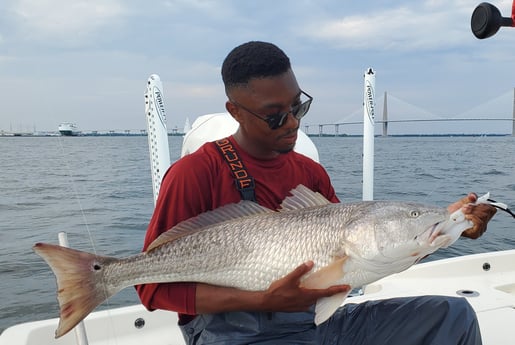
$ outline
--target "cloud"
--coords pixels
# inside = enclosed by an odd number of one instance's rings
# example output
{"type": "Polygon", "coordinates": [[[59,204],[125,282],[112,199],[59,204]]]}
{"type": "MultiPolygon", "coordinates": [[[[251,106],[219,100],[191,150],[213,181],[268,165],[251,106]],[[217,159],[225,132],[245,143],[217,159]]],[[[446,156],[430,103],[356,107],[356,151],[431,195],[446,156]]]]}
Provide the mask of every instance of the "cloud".
{"type": "Polygon", "coordinates": [[[311,23],[302,33],[313,39],[327,42],[339,48],[352,49],[383,50],[394,49],[398,51],[439,50],[463,45],[470,41],[469,19],[473,9],[467,1],[456,1],[451,3],[447,1],[434,0],[422,2],[414,2],[393,8],[379,9],[368,11],[360,10],[358,14],[335,17],[329,16],[319,21],[311,23]]]}
{"type": "Polygon", "coordinates": [[[61,41],[69,43],[75,41],[77,42],[88,37],[117,22],[125,13],[123,2],[118,0],[40,0],[36,1],[30,0],[19,0],[14,2],[11,8],[12,13],[15,15],[17,30],[30,40],[41,41],[52,39],[54,42],[61,41]]]}
{"type": "Polygon", "coordinates": [[[216,13],[220,13],[221,15],[220,9],[224,5],[217,1],[193,0],[168,0],[163,2],[163,5],[171,10],[179,12],[189,11],[193,10],[211,14],[216,13]]]}

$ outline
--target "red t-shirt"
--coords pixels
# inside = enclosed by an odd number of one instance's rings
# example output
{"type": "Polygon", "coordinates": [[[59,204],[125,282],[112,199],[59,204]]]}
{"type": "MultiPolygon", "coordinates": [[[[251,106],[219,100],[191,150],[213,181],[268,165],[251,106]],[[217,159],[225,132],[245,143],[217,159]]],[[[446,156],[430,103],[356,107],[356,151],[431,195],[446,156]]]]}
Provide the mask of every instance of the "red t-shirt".
{"type": "MultiPolygon", "coordinates": [[[[236,187],[234,178],[228,164],[214,143],[206,143],[195,152],[180,159],[171,166],[163,178],[156,206],[147,230],[143,251],[147,248],[159,235],[182,221],[202,213],[230,203],[238,203],[242,198],[236,187]]],[[[229,139],[249,173],[254,178],[256,200],[259,204],[274,210],[278,209],[283,199],[289,195],[289,191],[301,184],[323,195],[332,202],[339,201],[331,184],[328,174],[320,164],[301,154],[292,151],[271,160],[259,160],[249,155],[240,148],[232,136],[229,139]]],[[[137,286],[136,288],[142,303],[150,310],[161,309],[178,311],[181,324],[190,320],[195,316],[195,303],[196,283],[157,283],[137,286]]]]}

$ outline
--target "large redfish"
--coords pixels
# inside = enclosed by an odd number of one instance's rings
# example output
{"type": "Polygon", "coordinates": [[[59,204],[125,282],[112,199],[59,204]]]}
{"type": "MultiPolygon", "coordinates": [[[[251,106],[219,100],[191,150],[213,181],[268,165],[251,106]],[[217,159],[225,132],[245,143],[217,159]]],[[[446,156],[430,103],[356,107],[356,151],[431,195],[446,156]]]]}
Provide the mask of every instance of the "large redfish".
{"type": "MultiPolygon", "coordinates": [[[[300,184],[283,202],[280,211],[276,212],[249,201],[228,205],[200,215],[179,224],[156,239],[145,252],[123,259],[100,256],[50,244],[38,243],[32,248],[43,257],[56,275],[60,316],[56,337],[65,334],[107,298],[127,287],[144,283],[191,281],[250,290],[266,290],[272,282],[284,276],[302,263],[311,260],[315,263],[313,270],[303,278],[302,285],[309,288],[323,288],[336,284],[347,284],[353,287],[359,287],[391,274],[405,270],[423,257],[454,242],[470,224],[459,210],[452,215],[444,208],[407,202],[379,201],[334,204],[300,184]]],[[[328,319],[347,296],[341,294],[317,301],[315,321],[318,324],[328,319]]]]}

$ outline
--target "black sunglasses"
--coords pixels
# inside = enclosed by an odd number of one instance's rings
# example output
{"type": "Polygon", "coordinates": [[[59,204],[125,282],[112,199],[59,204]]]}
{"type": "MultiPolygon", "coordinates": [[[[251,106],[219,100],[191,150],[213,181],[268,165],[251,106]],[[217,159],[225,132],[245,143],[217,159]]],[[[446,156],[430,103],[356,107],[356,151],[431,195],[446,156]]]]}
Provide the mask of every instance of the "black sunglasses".
{"type": "Polygon", "coordinates": [[[301,93],[309,98],[304,102],[294,106],[287,112],[280,113],[263,116],[254,112],[246,107],[232,100],[230,102],[242,108],[253,115],[267,123],[270,129],[274,130],[279,128],[285,124],[287,117],[290,113],[298,120],[305,116],[309,109],[312,101],[313,101],[313,97],[301,90],[301,93]]]}

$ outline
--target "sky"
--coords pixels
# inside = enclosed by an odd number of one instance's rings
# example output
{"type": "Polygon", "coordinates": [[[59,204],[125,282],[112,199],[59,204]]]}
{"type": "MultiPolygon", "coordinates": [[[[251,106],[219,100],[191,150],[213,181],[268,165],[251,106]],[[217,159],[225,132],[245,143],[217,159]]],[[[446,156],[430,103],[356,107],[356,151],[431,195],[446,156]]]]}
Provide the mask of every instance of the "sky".
{"type": "MultiPolygon", "coordinates": [[[[300,87],[315,98],[309,113],[303,120],[302,128],[316,133],[319,124],[359,121],[363,115],[363,74],[370,66],[376,73],[376,119],[382,117],[384,93],[387,92],[389,119],[494,118],[512,118],[515,81],[515,28],[502,28],[493,38],[477,40],[470,31],[470,17],[479,0],[374,0],[355,1],[345,0],[262,0],[258,1],[226,0],[213,1],[205,0],[1,0],[0,5],[0,131],[56,131],[60,122],[74,122],[83,130],[145,130],[144,95],[147,79],[152,74],[158,74],[162,80],[168,127],[182,129],[187,117],[192,123],[198,115],[225,111],[225,96],[220,74],[221,63],[232,48],[247,41],[258,40],[272,42],[284,50],[289,57],[300,87]]],[[[391,123],[391,133],[440,132],[466,133],[471,132],[511,133],[511,122],[507,121],[463,122],[391,123]]],[[[497,0],[494,4],[506,18],[511,16],[512,0],[497,0]]],[[[361,130],[358,125],[350,125],[339,128],[341,133],[361,130]]]]}

